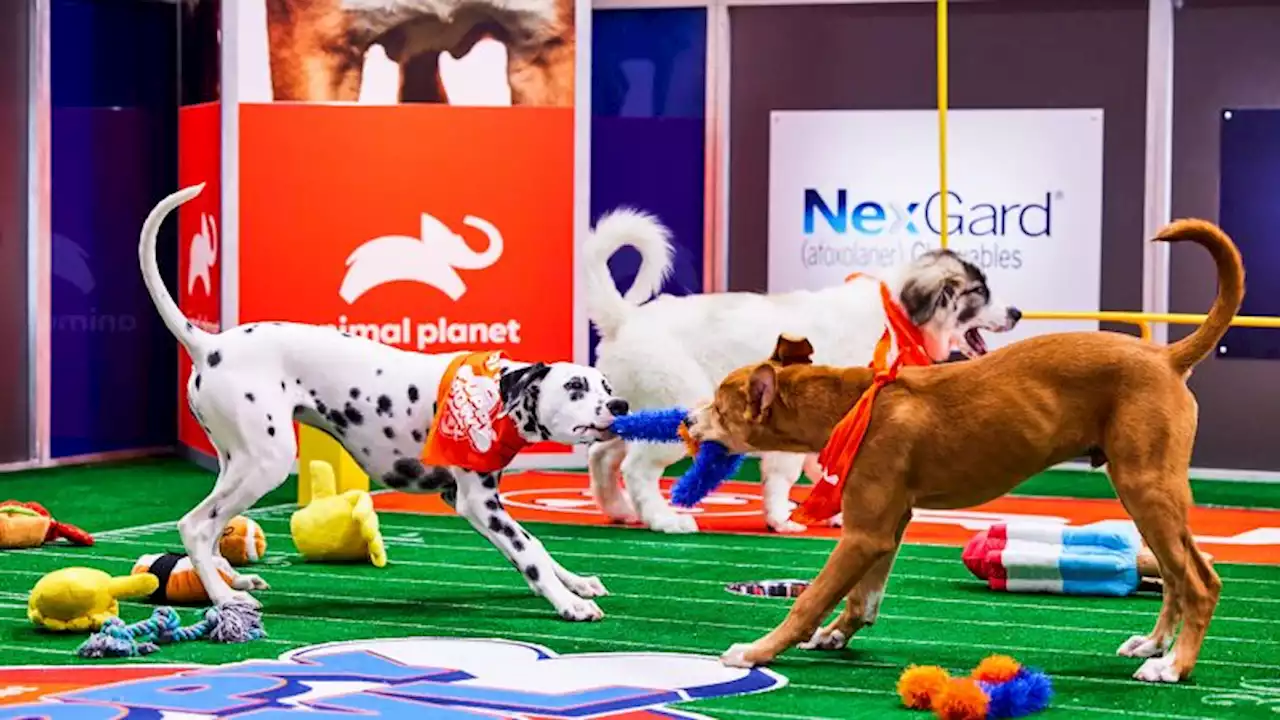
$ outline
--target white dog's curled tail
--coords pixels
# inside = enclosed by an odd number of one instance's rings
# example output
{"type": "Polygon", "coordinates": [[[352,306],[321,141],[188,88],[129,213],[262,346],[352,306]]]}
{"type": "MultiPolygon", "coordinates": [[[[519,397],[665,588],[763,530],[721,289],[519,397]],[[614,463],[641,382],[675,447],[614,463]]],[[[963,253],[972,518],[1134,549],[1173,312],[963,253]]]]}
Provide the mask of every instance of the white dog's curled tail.
{"type": "Polygon", "coordinates": [[[608,212],[598,220],[584,247],[586,312],[604,338],[613,336],[630,310],[656,295],[671,272],[674,252],[669,229],[654,215],[636,209],[623,207],[608,212]],[[626,246],[634,247],[641,255],[641,263],[635,280],[624,295],[619,292],[608,267],[608,261],[615,252],[626,246]]]}
{"type": "Polygon", "coordinates": [[[202,347],[208,334],[188,321],[168,291],[160,274],[156,257],[156,249],[158,232],[167,216],[176,208],[200,194],[204,188],[204,182],[180,190],[161,200],[145,219],[140,236],[139,259],[144,283],[163,321],[173,335],[188,351],[197,362],[203,359],[202,347]]]}

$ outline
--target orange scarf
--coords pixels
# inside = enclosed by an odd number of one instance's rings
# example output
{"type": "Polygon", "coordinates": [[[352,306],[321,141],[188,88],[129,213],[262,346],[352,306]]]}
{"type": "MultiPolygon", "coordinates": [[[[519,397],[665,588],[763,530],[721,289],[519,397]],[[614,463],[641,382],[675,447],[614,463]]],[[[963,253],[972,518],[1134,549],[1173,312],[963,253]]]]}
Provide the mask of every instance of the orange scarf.
{"type": "Polygon", "coordinates": [[[519,434],[517,426],[502,406],[499,381],[501,351],[462,353],[451,361],[440,383],[438,393],[438,410],[424,447],[422,461],[428,465],[457,467],[474,472],[494,472],[506,468],[518,452],[528,444],[519,434]]]}
{"type": "MultiPolygon", "coordinates": [[[[818,458],[822,476],[803,503],[792,512],[791,519],[799,524],[812,525],[827,520],[840,512],[844,486],[863,438],[869,425],[874,401],[879,389],[895,380],[901,367],[909,365],[928,365],[933,361],[925,349],[922,334],[894,299],[886,284],[879,282],[881,298],[887,320],[887,326],[875,349],[871,368],[874,372],[873,381],[852,408],[836,426],[818,458]],[[898,352],[892,365],[888,365],[888,355],[896,340],[898,352]]],[[[847,282],[862,276],[858,272],[846,278],[847,282]]]]}

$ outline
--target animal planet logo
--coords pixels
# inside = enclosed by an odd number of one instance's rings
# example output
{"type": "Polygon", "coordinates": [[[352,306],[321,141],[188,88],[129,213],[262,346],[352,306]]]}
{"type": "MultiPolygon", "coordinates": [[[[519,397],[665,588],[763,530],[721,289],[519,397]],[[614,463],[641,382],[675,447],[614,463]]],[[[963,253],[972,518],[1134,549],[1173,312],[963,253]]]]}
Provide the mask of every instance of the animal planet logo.
{"type": "Polygon", "coordinates": [[[218,233],[216,221],[210,214],[201,212],[201,230],[193,235],[189,251],[187,286],[187,293],[193,295],[197,280],[202,281],[205,295],[212,295],[211,269],[217,264],[218,241],[218,233]]]}
{"type": "MultiPolygon", "coordinates": [[[[349,306],[377,287],[396,282],[412,282],[435,288],[456,303],[467,293],[468,288],[459,270],[481,270],[492,266],[501,258],[505,241],[498,228],[487,220],[471,215],[464,217],[463,224],[480,231],[488,239],[484,251],[473,250],[462,237],[434,216],[424,212],[420,218],[420,234],[417,238],[401,235],[382,236],[364,243],[349,255],[339,295],[349,306]]],[[[433,322],[415,322],[409,315],[394,323],[353,323],[343,314],[335,326],[344,332],[393,345],[414,344],[419,351],[438,343],[478,344],[483,343],[520,343],[520,323],[512,318],[502,322],[453,322],[442,316],[433,322]]]]}
{"type": "MultiPolygon", "coordinates": [[[[705,718],[669,707],[672,703],[769,691],[784,687],[788,679],[769,670],[726,668],[713,657],[665,653],[603,653],[560,656],[541,646],[503,640],[424,638],[346,642],[314,646],[287,653],[278,661],[253,660],[224,666],[173,669],[168,673],[139,677],[138,667],[43,668],[40,683],[47,688],[34,702],[6,705],[0,697],[0,720],[27,718],[70,720],[182,717],[186,720],[243,716],[257,718],[296,716],[313,720],[349,720],[354,717],[543,720],[578,718],[705,718]],[[76,683],[76,673],[88,671],[98,677],[94,684],[76,683]],[[107,680],[109,669],[122,671],[118,681],[107,680]]],[[[34,686],[29,673],[16,682],[34,686]]],[[[16,675],[29,668],[11,668],[16,675]]],[[[0,669],[0,682],[9,673],[0,669]]],[[[33,692],[16,697],[28,700],[33,692]]]]}

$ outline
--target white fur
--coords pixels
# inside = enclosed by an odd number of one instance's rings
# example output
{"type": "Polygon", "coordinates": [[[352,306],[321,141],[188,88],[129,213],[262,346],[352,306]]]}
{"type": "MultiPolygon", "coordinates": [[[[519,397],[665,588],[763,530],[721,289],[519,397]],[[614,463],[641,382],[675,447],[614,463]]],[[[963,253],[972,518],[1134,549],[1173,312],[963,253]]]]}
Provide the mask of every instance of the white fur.
{"type": "MultiPolygon", "coordinates": [[[[585,301],[588,314],[602,335],[597,365],[615,386],[616,392],[638,408],[692,407],[711,398],[719,382],[734,369],[769,357],[781,332],[804,336],[813,343],[815,363],[842,366],[867,365],[887,323],[877,283],[860,280],[824,289],[781,294],[727,293],[675,297],[663,295],[640,305],[657,292],[670,270],[672,254],[669,231],[652,215],[623,208],[602,217],[584,247],[585,301]],[[606,263],[615,251],[628,244],[638,250],[642,259],[638,277],[625,295],[618,292],[606,263]]],[[[588,455],[592,490],[602,510],[617,522],[639,521],[655,531],[696,532],[694,518],[676,513],[661,495],[658,482],[663,471],[685,455],[679,444],[626,443],[617,439],[593,445],[588,455]],[[616,480],[619,471],[625,485],[625,495],[616,480]]],[[[1016,310],[992,301],[965,323],[959,323],[955,296],[922,325],[927,349],[935,359],[943,359],[972,326],[1007,331],[1017,320],[1016,310]]],[[[793,506],[788,496],[807,459],[803,455],[780,453],[761,454],[765,521],[776,532],[798,532],[805,528],[789,519],[793,506]]],[[[963,263],[950,254],[937,260],[921,261],[886,278],[896,298],[907,279],[919,287],[940,287],[964,273],[963,263]]],[[[807,473],[814,479],[816,466],[811,457],[807,473]]]]}
{"type": "MultiPolygon", "coordinates": [[[[254,323],[213,335],[196,328],[183,315],[165,288],[155,260],[156,235],[166,215],[201,192],[202,184],[181,190],[162,200],[145,220],[138,253],[145,283],[164,322],[193,358],[193,371],[187,389],[191,411],[201,423],[217,452],[221,471],[212,493],[179,521],[179,530],[193,567],[216,606],[237,600],[254,602],[242,587],[231,588],[216,571],[216,541],[227,523],[285,480],[298,451],[293,419],[332,434],[375,481],[410,492],[438,492],[520,571],[533,591],[549,600],[563,619],[596,620],[603,615],[591,598],[606,594],[598,579],[580,577],[565,570],[503,509],[497,487],[500,474],[424,466],[418,459],[433,419],[438,386],[454,353],[431,355],[403,351],[328,328],[294,323],[254,323]]],[[[500,371],[509,382],[507,412],[515,420],[524,440],[582,444],[605,436],[615,414],[626,413],[626,404],[612,396],[604,376],[593,368],[566,363],[548,365],[506,362],[500,371]]]]}

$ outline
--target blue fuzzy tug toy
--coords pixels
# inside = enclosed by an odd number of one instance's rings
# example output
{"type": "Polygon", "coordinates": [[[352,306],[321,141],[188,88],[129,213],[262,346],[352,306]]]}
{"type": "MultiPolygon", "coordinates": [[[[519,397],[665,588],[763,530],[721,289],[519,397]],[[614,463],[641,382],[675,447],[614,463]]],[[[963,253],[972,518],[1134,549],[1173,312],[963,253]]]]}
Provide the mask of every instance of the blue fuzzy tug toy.
{"type": "MultiPolygon", "coordinates": [[[[692,507],[704,498],[724,481],[735,473],[741,465],[743,457],[729,452],[722,444],[712,441],[697,442],[692,465],[677,481],[671,492],[672,503],[677,506],[692,507]]],[[[641,410],[614,419],[611,429],[617,436],[629,441],[670,443],[685,441],[680,430],[688,424],[689,412],[686,408],[675,407],[651,410],[641,410]]]]}

